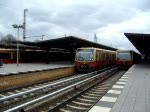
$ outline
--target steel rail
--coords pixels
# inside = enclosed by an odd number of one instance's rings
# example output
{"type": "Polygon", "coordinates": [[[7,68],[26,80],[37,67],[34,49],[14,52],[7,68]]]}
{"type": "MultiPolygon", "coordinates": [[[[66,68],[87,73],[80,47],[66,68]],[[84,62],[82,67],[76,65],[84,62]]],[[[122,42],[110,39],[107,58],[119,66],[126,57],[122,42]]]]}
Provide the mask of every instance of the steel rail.
{"type": "MultiPolygon", "coordinates": [[[[93,74],[94,73],[96,72],[90,72],[92,73],[85,74],[78,76],[67,79],[62,81],[58,82],[43,86],[29,90],[22,92],[14,94],[0,98],[0,102],[4,102],[4,101],[8,100],[21,96],[34,92],[47,88],[61,84],[69,81],[77,79],[83,77],[83,78],[88,76],[89,75],[93,74]]],[[[106,68],[99,71],[103,71],[108,69],[111,67],[106,68]]]]}
{"type": "MultiPolygon", "coordinates": [[[[3,112],[13,112],[21,109],[28,106],[36,103],[46,99],[60,93],[70,89],[79,85],[92,79],[96,78],[96,77],[104,75],[114,70],[117,70],[117,67],[116,67],[114,68],[113,68],[107,71],[105,71],[99,74],[95,74],[95,75],[91,77],[76,83],[61,89],[46,95],[33,100],[20,105],[12,108],[5,111],[3,112]]],[[[98,73],[97,71],[96,73],[98,73]]]]}
{"type": "Polygon", "coordinates": [[[34,92],[47,88],[61,84],[78,78],[85,76],[83,75],[80,76],[74,77],[61,81],[54,83],[43,86],[29,90],[15,94],[11,94],[13,95],[6,96],[2,98],[0,98],[0,102],[1,102],[14,98],[24,95],[34,92]]]}

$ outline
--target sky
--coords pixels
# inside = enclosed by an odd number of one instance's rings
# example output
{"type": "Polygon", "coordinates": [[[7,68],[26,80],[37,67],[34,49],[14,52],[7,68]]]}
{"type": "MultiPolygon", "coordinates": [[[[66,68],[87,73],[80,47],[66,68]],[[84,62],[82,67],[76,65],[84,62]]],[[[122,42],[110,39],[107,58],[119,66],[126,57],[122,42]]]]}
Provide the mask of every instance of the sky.
{"type": "MultiPolygon", "coordinates": [[[[23,25],[23,10],[28,9],[26,16],[26,37],[45,35],[44,40],[59,38],[66,36],[73,36],[77,37],[91,41],[94,41],[94,34],[96,34],[98,43],[101,44],[120,49],[129,49],[137,51],[135,48],[125,36],[124,33],[150,33],[150,0],[0,0],[0,34],[6,35],[7,34],[11,34],[17,37],[17,30],[12,27],[12,24],[23,25]]],[[[28,41],[42,40],[38,37],[33,37],[25,39],[28,41]]],[[[20,29],[20,40],[24,40],[22,38],[22,29],[20,29]]]]}

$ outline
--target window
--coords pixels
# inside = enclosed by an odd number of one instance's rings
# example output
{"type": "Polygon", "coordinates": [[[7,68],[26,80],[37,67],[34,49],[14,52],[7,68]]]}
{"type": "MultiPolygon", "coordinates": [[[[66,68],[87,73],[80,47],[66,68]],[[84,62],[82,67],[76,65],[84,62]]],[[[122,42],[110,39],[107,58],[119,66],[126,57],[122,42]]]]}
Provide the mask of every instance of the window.
{"type": "MultiPolygon", "coordinates": [[[[16,61],[17,57],[17,53],[13,53],[13,59],[15,59],[16,61]]],[[[20,52],[18,55],[18,59],[20,59],[20,52]]]]}
{"type": "Polygon", "coordinates": [[[103,53],[103,60],[106,60],[106,55],[107,54],[103,53]]]}
{"type": "Polygon", "coordinates": [[[130,51],[125,51],[127,52],[118,52],[118,54],[117,57],[118,55],[117,59],[120,60],[131,60],[132,59],[130,51]]]}
{"type": "Polygon", "coordinates": [[[102,58],[103,54],[103,53],[100,52],[99,55],[100,60],[103,60],[103,56],[102,58]]]}
{"type": "Polygon", "coordinates": [[[0,53],[0,59],[11,59],[11,53],[0,53]]]}
{"type": "Polygon", "coordinates": [[[79,61],[93,61],[94,59],[94,50],[90,49],[82,49],[77,51],[76,59],[79,61]]]}
{"type": "Polygon", "coordinates": [[[110,54],[110,60],[112,60],[112,54],[110,54]]]}

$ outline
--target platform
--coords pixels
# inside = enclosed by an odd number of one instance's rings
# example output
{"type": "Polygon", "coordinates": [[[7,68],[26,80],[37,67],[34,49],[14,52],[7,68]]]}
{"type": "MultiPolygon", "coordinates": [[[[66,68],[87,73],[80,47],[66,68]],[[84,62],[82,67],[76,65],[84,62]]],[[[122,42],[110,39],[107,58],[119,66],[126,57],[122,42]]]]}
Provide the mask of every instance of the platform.
{"type": "Polygon", "coordinates": [[[100,99],[93,107],[89,112],[150,112],[150,65],[138,64],[140,65],[134,65],[125,73],[107,93],[107,94],[100,99]]]}
{"type": "Polygon", "coordinates": [[[71,66],[75,65],[70,62],[52,62],[48,64],[42,63],[19,63],[18,67],[16,64],[3,64],[2,68],[1,66],[0,69],[0,75],[6,75],[13,74],[24,73],[29,72],[40,71],[53,69],[60,68],[69,67],[73,67],[71,66]]]}

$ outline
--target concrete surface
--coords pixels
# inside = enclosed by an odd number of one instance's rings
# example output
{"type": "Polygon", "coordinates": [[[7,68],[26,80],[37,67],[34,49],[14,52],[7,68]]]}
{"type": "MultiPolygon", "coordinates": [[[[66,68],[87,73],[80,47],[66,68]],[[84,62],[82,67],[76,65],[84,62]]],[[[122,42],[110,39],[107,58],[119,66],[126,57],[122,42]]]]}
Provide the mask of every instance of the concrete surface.
{"type": "Polygon", "coordinates": [[[24,72],[33,71],[40,70],[38,71],[43,70],[52,69],[64,67],[70,67],[74,65],[75,64],[73,64],[70,62],[53,62],[49,64],[41,63],[19,63],[19,66],[18,66],[15,64],[3,64],[2,68],[1,66],[0,69],[0,75],[4,75],[12,73],[14,74],[20,72],[24,72]]]}
{"type": "Polygon", "coordinates": [[[96,104],[89,112],[150,112],[150,65],[138,64],[140,65],[134,65],[120,78],[112,88],[112,89],[108,91],[106,95],[101,98],[96,104]]]}

